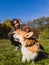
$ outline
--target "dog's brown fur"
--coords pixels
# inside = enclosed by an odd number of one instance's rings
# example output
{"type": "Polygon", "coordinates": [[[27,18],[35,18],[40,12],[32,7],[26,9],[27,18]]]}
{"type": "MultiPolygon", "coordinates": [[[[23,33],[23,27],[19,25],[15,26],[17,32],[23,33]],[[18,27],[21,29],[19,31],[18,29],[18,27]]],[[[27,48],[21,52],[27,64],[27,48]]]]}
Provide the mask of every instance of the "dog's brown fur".
{"type": "Polygon", "coordinates": [[[28,50],[32,52],[39,52],[39,44],[40,43],[36,42],[36,40],[31,37],[28,38],[29,34],[31,34],[31,32],[28,32],[28,33],[24,31],[18,30],[17,32],[23,37],[25,44],[26,45],[28,50]],[[28,45],[33,44],[30,46],[28,45]],[[27,34],[28,34],[28,35],[27,36],[27,34]]]}

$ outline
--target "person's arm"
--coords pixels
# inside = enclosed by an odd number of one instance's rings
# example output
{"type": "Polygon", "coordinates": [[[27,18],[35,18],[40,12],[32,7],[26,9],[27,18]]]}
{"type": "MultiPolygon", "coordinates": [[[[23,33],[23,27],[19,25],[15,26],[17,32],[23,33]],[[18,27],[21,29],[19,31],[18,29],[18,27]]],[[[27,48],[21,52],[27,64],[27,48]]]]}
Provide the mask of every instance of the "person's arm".
{"type": "Polygon", "coordinates": [[[27,33],[25,33],[27,34],[23,36],[26,38],[29,38],[33,36],[34,33],[33,32],[29,32],[27,33]]]}
{"type": "Polygon", "coordinates": [[[10,39],[13,34],[13,31],[15,31],[15,28],[13,28],[8,34],[8,38],[10,39]]]}

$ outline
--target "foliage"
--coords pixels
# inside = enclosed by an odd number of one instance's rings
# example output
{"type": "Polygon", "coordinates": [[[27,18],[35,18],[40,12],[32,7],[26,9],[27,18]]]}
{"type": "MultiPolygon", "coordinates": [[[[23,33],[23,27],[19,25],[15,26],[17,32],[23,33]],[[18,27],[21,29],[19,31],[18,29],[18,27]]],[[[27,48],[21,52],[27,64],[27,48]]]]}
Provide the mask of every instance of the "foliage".
{"type": "Polygon", "coordinates": [[[5,19],[2,24],[4,24],[12,29],[14,27],[11,25],[11,21],[9,19],[5,19]]]}
{"type": "MultiPolygon", "coordinates": [[[[43,17],[35,19],[32,21],[28,20],[27,23],[28,24],[24,23],[26,24],[22,23],[22,21],[20,21],[21,23],[21,30],[24,24],[25,26],[25,24],[28,25],[29,26],[32,31],[33,29],[34,35],[35,35],[37,39],[38,37],[39,39],[40,33],[41,35],[44,30],[45,29],[49,28],[49,17],[45,18],[47,17],[43,17]]],[[[9,19],[5,19],[1,24],[0,22],[0,38],[3,39],[4,38],[8,38],[8,36],[7,36],[9,32],[13,29],[13,25],[12,27],[11,22],[9,19]]],[[[45,33],[44,37],[46,35],[45,33]]],[[[44,34],[44,33],[43,32],[43,34],[44,34]]]]}
{"type": "Polygon", "coordinates": [[[0,38],[3,39],[7,39],[8,38],[8,34],[11,30],[13,28],[9,19],[6,19],[5,21],[0,24],[0,38]]]}
{"type": "Polygon", "coordinates": [[[49,39],[49,29],[48,28],[46,29],[40,34],[39,38],[42,39],[49,39]]]}
{"type": "Polygon", "coordinates": [[[45,29],[49,28],[49,17],[45,18],[47,17],[42,17],[40,18],[35,19],[32,21],[28,21],[27,24],[32,30],[34,29],[33,33],[34,31],[35,33],[36,38],[39,38],[39,34],[41,34],[44,30],[45,29]]]}
{"type": "Polygon", "coordinates": [[[8,38],[8,34],[10,31],[12,29],[5,24],[2,24],[1,28],[0,29],[0,38],[3,39],[3,38],[7,39],[8,38]]]}

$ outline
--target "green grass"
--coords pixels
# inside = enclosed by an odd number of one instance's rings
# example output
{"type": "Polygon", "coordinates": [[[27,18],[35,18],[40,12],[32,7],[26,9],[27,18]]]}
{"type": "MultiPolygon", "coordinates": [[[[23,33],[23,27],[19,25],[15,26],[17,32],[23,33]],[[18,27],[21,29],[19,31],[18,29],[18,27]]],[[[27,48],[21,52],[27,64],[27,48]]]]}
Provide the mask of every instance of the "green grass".
{"type": "MultiPolygon", "coordinates": [[[[4,40],[0,40],[0,65],[34,65],[30,62],[28,62],[22,63],[21,61],[22,55],[20,50],[16,51],[15,50],[15,46],[10,44],[12,43],[8,40],[2,39],[4,40]]],[[[49,54],[49,40],[47,39],[45,40],[39,40],[39,42],[45,49],[47,54],[48,52],[49,54]]],[[[41,60],[39,59],[36,63],[35,61],[35,65],[49,65],[49,59],[48,58],[44,58],[42,59],[41,60]]]]}

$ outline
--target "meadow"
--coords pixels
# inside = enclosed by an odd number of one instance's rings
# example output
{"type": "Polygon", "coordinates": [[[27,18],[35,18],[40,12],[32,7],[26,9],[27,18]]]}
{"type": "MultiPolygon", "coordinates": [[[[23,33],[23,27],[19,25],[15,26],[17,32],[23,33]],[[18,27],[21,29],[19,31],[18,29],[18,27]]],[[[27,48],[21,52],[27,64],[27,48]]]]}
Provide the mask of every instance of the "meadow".
{"type": "MultiPolygon", "coordinates": [[[[0,65],[33,65],[31,64],[33,63],[29,62],[22,63],[21,60],[22,57],[21,50],[15,50],[15,46],[10,44],[12,43],[8,40],[4,39],[3,39],[1,40],[0,41],[0,65]]],[[[40,53],[39,57],[38,58],[35,62],[35,65],[49,65],[49,39],[43,39],[41,40],[42,39],[38,40],[40,44],[44,47],[45,51],[45,52],[40,53]]]]}

